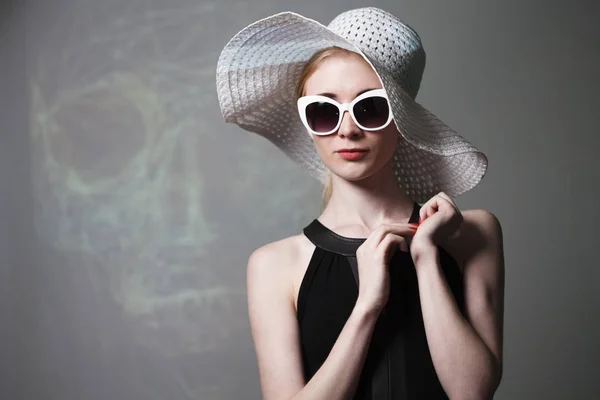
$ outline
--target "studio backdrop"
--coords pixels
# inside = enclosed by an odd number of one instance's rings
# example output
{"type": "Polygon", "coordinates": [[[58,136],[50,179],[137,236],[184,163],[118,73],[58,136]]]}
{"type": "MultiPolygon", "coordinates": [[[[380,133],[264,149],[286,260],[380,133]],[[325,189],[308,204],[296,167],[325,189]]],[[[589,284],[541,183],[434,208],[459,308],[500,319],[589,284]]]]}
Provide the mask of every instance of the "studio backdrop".
{"type": "Polygon", "coordinates": [[[373,5],[394,13],[420,33],[428,57],[418,100],[489,156],[489,171],[479,187],[455,200],[461,208],[485,208],[496,214],[503,226],[506,264],[504,377],[496,399],[600,399],[598,374],[600,326],[598,240],[599,134],[600,8],[596,1],[454,1],[430,0],[318,1],[76,0],[2,1],[0,24],[0,398],[14,400],[260,399],[260,389],[245,300],[245,266],[251,251],[265,243],[296,234],[320,213],[320,185],[266,140],[223,122],[217,103],[215,77],[218,53],[234,34],[253,21],[281,11],[291,10],[326,23],[348,8],[373,5]]]}

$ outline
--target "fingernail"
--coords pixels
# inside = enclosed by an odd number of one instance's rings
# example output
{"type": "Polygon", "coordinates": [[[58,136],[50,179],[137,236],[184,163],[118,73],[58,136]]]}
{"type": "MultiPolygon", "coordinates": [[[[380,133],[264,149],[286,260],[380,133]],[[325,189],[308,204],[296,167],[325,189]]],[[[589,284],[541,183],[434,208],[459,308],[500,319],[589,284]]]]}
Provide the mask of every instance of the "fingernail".
{"type": "Polygon", "coordinates": [[[422,217],[420,215],[419,217],[419,223],[420,225],[423,221],[422,217]]]}
{"type": "Polygon", "coordinates": [[[417,230],[418,226],[418,224],[414,223],[410,223],[409,226],[410,224],[410,229],[412,229],[417,230]]]}

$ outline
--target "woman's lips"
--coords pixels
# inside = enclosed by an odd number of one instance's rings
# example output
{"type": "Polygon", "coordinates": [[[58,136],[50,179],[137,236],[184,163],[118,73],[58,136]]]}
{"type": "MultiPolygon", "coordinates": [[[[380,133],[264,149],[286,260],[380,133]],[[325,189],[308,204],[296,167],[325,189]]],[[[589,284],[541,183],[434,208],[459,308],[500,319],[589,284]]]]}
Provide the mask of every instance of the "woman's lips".
{"type": "Polygon", "coordinates": [[[347,160],[357,160],[363,157],[364,157],[368,150],[364,149],[343,149],[336,152],[343,158],[347,160]]]}

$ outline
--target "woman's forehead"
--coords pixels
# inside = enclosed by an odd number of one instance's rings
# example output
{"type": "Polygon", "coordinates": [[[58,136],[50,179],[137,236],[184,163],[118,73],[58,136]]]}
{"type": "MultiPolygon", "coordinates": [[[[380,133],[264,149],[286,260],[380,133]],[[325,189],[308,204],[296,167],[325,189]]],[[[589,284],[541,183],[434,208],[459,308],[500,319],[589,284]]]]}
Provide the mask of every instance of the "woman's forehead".
{"type": "Polygon", "coordinates": [[[353,56],[344,55],[329,57],[320,64],[306,81],[305,88],[305,95],[323,94],[324,93],[333,94],[337,97],[353,98],[359,93],[369,88],[382,88],[381,83],[377,75],[369,64],[359,56],[353,56]]]}

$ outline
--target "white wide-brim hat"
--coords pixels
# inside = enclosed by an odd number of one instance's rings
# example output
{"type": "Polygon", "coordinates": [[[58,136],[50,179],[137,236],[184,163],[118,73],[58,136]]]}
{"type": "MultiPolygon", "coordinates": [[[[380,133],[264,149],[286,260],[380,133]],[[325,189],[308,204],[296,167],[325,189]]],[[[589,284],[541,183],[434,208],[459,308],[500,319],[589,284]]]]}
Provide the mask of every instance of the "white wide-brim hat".
{"type": "Polygon", "coordinates": [[[217,90],[221,111],[226,122],[234,123],[247,130],[265,137],[316,178],[322,180],[325,167],[316,151],[311,137],[301,121],[297,107],[296,89],[303,68],[315,52],[333,46],[341,47],[358,53],[373,67],[386,91],[397,129],[400,133],[393,162],[399,184],[413,200],[422,203],[441,191],[453,197],[467,192],[480,182],[487,170],[487,157],[475,147],[414,100],[417,94],[425,64],[425,54],[419,37],[416,32],[393,15],[377,8],[369,7],[347,11],[339,15],[327,26],[292,12],[284,12],[260,20],[248,26],[235,35],[223,49],[217,64],[217,90]]]}

